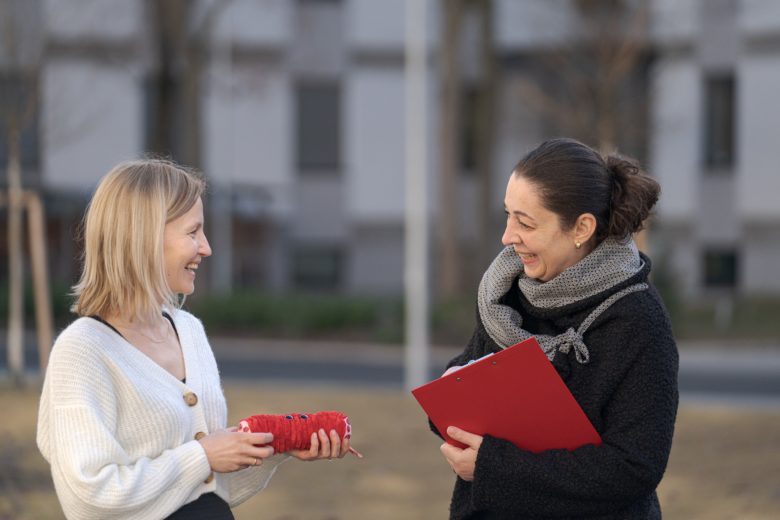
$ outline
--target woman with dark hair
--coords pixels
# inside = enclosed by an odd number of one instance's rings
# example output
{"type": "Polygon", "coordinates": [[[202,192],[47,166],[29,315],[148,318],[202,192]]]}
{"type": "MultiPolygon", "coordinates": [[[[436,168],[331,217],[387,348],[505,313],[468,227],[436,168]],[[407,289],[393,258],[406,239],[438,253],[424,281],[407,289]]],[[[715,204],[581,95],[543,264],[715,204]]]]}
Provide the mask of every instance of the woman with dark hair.
{"type": "Polygon", "coordinates": [[[447,373],[466,363],[534,336],[602,438],[602,446],[587,445],[574,450],[551,450],[536,454],[521,449],[506,440],[473,434],[451,425],[446,433],[468,446],[463,449],[444,443],[440,450],[457,475],[450,511],[452,519],[590,518],[595,519],[649,519],[662,518],[656,490],[665,470],[671,447],[678,401],[677,380],[678,356],[669,318],[659,295],[648,279],[651,267],[650,258],[639,252],[631,236],[639,230],[659,197],[660,186],[630,159],[612,155],[605,158],[591,148],[572,139],[555,139],[544,142],[519,162],[510,176],[505,197],[506,227],[502,240],[505,248],[487,269],[479,286],[477,328],[464,351],[449,363],[447,373]]]}

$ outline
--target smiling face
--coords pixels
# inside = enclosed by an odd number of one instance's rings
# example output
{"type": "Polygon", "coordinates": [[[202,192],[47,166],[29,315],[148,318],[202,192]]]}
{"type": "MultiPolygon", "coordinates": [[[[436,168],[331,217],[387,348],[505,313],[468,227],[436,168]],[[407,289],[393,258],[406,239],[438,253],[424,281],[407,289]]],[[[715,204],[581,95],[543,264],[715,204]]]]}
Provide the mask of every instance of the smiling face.
{"type": "Polygon", "coordinates": [[[163,250],[165,274],[168,285],[173,293],[189,295],[193,293],[196,272],[202,259],[211,255],[211,250],[203,228],[204,221],[202,200],[198,198],[194,205],[184,214],[166,224],[164,232],[164,246],[163,250]]]}
{"type": "Polygon", "coordinates": [[[512,173],[507,187],[505,199],[505,210],[507,214],[506,228],[501,241],[506,246],[512,246],[522,261],[526,275],[544,282],[549,281],[566,269],[581,260],[589,251],[587,243],[592,233],[589,228],[592,218],[595,231],[595,219],[589,214],[582,215],[571,230],[562,230],[559,217],[554,213],[543,206],[539,191],[531,182],[519,175],[512,173]],[[578,242],[582,245],[579,249],[575,246],[578,242]]]}

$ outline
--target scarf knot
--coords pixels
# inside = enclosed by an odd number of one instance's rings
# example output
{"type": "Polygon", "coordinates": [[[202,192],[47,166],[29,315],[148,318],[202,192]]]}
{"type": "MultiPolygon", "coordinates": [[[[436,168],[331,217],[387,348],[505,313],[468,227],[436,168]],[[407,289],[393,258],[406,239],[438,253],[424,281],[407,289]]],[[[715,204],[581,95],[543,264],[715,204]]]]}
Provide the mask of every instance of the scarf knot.
{"type": "Polygon", "coordinates": [[[589,362],[589,351],[582,338],[573,328],[569,328],[562,334],[551,337],[551,342],[557,351],[568,355],[573,348],[576,360],[583,365],[589,362]]]}

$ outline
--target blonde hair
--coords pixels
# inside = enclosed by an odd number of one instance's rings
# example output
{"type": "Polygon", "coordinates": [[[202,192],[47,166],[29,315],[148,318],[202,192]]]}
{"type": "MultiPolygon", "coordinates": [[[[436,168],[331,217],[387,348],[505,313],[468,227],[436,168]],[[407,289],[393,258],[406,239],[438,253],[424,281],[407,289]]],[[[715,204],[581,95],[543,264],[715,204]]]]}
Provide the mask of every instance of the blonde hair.
{"type": "Polygon", "coordinates": [[[116,314],[128,320],[143,319],[160,312],[161,305],[173,308],[179,307],[178,298],[169,287],[165,276],[163,256],[164,225],[189,211],[205,191],[205,181],[195,173],[169,161],[157,159],[147,159],[121,163],[108,172],[101,180],[88,206],[83,223],[84,242],[83,267],[80,279],[72,289],[76,300],[71,310],[81,316],[108,316],[116,314]]]}

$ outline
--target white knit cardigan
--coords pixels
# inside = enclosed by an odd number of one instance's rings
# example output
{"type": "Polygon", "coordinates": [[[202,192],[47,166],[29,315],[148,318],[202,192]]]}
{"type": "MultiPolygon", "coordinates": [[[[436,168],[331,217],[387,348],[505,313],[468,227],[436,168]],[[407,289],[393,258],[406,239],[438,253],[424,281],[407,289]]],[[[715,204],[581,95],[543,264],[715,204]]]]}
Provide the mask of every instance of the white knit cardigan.
{"type": "Polygon", "coordinates": [[[265,460],[261,466],[208,478],[212,474],[204,449],[193,437],[199,432],[208,433],[226,427],[227,410],[214,357],[201,322],[186,311],[171,312],[179,336],[186,369],[186,384],[180,381],[104,324],[92,318],[79,318],[60,334],[53,347],[43,387],[39,410],[37,440],[39,449],[50,465],[57,494],[66,517],[73,519],[147,519],[163,518],[207,492],[214,492],[232,506],[238,505],[265,487],[279,465],[287,456],[277,455],[265,460]],[[197,403],[191,407],[183,397],[192,392],[197,398],[197,403]]]}

